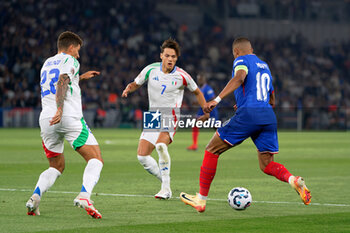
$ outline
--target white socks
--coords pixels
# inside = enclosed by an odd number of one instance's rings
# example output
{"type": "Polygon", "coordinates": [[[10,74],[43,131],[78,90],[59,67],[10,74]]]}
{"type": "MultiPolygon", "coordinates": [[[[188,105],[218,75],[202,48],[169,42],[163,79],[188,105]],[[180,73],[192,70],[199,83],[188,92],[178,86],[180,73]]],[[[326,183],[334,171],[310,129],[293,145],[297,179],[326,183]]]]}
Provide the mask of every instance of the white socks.
{"type": "Polygon", "coordinates": [[[102,171],[103,164],[100,160],[96,159],[90,159],[87,164],[84,171],[83,178],[83,183],[81,193],[79,194],[85,197],[90,198],[90,196],[94,187],[97,183],[100,177],[101,169],[102,171]]]}
{"type": "Polygon", "coordinates": [[[169,189],[170,191],[170,168],[171,164],[170,155],[169,156],[167,145],[164,143],[157,143],[156,145],[156,149],[159,156],[159,164],[160,172],[162,179],[162,184],[161,189],[169,189]]]}
{"type": "Polygon", "coordinates": [[[48,168],[48,169],[41,173],[41,174],[35,187],[37,187],[36,188],[33,194],[38,194],[41,198],[41,195],[45,192],[54,184],[56,180],[61,174],[62,173],[55,168],[51,167],[48,168]]]}
{"type": "Polygon", "coordinates": [[[199,193],[197,194],[199,198],[199,199],[203,200],[207,200],[207,196],[203,196],[199,193]]]}
{"type": "Polygon", "coordinates": [[[137,157],[140,163],[144,168],[147,171],[151,174],[155,176],[161,181],[162,181],[161,175],[160,174],[160,170],[156,161],[153,157],[149,155],[145,156],[142,156],[138,155],[137,157]]]}
{"type": "Polygon", "coordinates": [[[294,181],[294,176],[293,175],[289,177],[288,182],[291,186],[294,181]]]}

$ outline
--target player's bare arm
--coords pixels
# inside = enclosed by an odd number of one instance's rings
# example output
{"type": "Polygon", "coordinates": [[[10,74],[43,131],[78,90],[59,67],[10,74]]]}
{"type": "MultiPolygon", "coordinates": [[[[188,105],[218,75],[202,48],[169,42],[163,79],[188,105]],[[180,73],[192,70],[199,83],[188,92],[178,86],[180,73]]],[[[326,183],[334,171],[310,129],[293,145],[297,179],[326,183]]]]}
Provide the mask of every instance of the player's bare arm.
{"type": "MultiPolygon", "coordinates": [[[[193,93],[195,94],[197,101],[201,107],[204,112],[204,109],[207,103],[203,94],[198,87],[193,93]]],[[[200,117],[199,118],[200,121],[204,121],[208,119],[209,117],[209,113],[206,113],[200,117]]]]}
{"type": "Polygon", "coordinates": [[[61,119],[63,113],[63,109],[64,101],[67,91],[70,80],[69,76],[67,74],[63,74],[59,76],[59,79],[57,84],[56,97],[57,110],[55,115],[50,122],[50,125],[53,125],[58,123],[62,120],[61,119]]]}
{"type": "Polygon", "coordinates": [[[236,89],[242,85],[246,77],[247,73],[245,70],[238,70],[233,78],[229,81],[225,87],[218,96],[217,98],[213,100],[208,103],[204,110],[205,112],[210,113],[217,105],[219,101],[217,101],[217,99],[219,96],[219,100],[223,99],[224,98],[228,95],[235,91],[236,89]]]}
{"type": "Polygon", "coordinates": [[[100,75],[100,72],[98,71],[88,71],[84,73],[85,74],[80,75],[80,80],[93,78],[94,77],[100,75]]]}
{"type": "Polygon", "coordinates": [[[129,93],[131,93],[135,91],[142,86],[140,85],[138,85],[134,82],[131,83],[130,82],[124,90],[122,94],[122,97],[126,98],[127,97],[129,93]]]}
{"type": "Polygon", "coordinates": [[[270,98],[269,103],[274,109],[275,105],[275,94],[273,91],[270,95],[270,98]]]}

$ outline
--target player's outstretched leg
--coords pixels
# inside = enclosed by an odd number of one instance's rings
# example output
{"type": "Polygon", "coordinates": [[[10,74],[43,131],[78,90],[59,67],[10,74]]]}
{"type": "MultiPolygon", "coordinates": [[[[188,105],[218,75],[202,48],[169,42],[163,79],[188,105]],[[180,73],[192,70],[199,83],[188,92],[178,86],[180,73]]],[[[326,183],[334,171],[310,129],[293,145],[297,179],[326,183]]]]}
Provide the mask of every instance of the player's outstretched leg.
{"type": "Polygon", "coordinates": [[[198,142],[199,128],[197,128],[196,126],[192,128],[192,136],[193,142],[191,146],[187,147],[187,151],[188,150],[196,151],[198,148],[198,144],[197,144],[198,142]]]}
{"type": "Polygon", "coordinates": [[[161,189],[155,196],[155,198],[162,199],[168,199],[172,197],[172,194],[170,186],[170,171],[171,163],[170,156],[168,152],[168,148],[166,144],[164,143],[157,143],[156,145],[156,149],[159,156],[159,164],[160,172],[162,180],[161,189]]]}
{"type": "Polygon", "coordinates": [[[200,189],[199,194],[195,195],[190,195],[185,193],[181,193],[180,196],[181,199],[185,204],[190,205],[195,208],[198,212],[204,212],[205,210],[206,204],[206,200],[209,192],[210,186],[215,176],[217,165],[217,163],[219,155],[214,154],[208,151],[205,151],[204,157],[201,168],[200,173],[200,189]]]}
{"type": "Polygon", "coordinates": [[[278,179],[284,182],[288,182],[296,191],[300,196],[305,205],[306,205],[310,204],[311,200],[311,193],[307,187],[306,188],[305,182],[303,178],[299,176],[294,176],[286,169],[284,165],[272,161],[264,168],[263,172],[269,175],[274,176],[278,179]]]}
{"type": "Polygon", "coordinates": [[[100,160],[94,158],[89,160],[84,171],[83,179],[83,183],[81,191],[78,196],[74,199],[74,205],[83,208],[87,211],[87,214],[94,218],[98,219],[102,218],[102,216],[96,208],[94,207],[93,202],[90,198],[92,191],[94,187],[97,183],[99,179],[103,164],[100,160]]]}
{"type": "Polygon", "coordinates": [[[27,215],[31,215],[35,216],[36,215],[40,215],[39,206],[41,199],[42,194],[46,192],[54,183],[56,180],[61,174],[62,173],[55,168],[51,167],[48,168],[48,169],[41,173],[41,174],[35,187],[36,187],[34,191],[32,196],[29,199],[26,204],[26,206],[28,210],[27,215]]]}
{"type": "Polygon", "coordinates": [[[153,157],[149,155],[143,156],[138,155],[137,157],[140,163],[144,168],[145,170],[156,177],[162,182],[162,178],[160,174],[160,170],[156,161],[153,157]]]}

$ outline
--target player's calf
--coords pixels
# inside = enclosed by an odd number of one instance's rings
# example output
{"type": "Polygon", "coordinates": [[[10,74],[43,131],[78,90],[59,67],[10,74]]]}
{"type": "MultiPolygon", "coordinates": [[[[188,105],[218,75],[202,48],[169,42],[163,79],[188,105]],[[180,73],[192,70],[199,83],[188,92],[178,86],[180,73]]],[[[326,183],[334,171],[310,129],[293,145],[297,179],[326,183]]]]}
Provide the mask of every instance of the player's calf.
{"type": "Polygon", "coordinates": [[[171,161],[170,156],[168,152],[168,148],[166,144],[164,143],[157,143],[156,145],[156,149],[159,156],[159,167],[162,180],[161,191],[170,191],[171,193],[170,182],[170,173],[171,161]]]}
{"type": "Polygon", "coordinates": [[[162,179],[160,174],[160,170],[157,163],[155,159],[149,155],[145,156],[142,156],[138,155],[137,157],[139,162],[143,166],[146,171],[155,176],[162,182],[162,179]]]}

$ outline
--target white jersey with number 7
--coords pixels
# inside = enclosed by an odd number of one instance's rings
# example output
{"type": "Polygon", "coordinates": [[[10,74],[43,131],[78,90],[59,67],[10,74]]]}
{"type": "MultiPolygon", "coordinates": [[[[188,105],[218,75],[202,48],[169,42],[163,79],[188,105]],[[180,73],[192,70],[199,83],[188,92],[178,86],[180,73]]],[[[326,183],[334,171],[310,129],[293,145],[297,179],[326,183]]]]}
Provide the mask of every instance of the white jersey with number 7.
{"type": "Polygon", "coordinates": [[[183,94],[185,85],[192,92],[197,89],[197,85],[194,81],[189,74],[182,69],[178,67],[174,67],[173,71],[167,74],[162,71],[162,63],[153,63],[144,68],[141,72],[135,79],[135,83],[138,85],[143,85],[147,80],[148,86],[149,108],[157,108],[161,107],[172,108],[180,108],[182,104],[183,94]]]}

